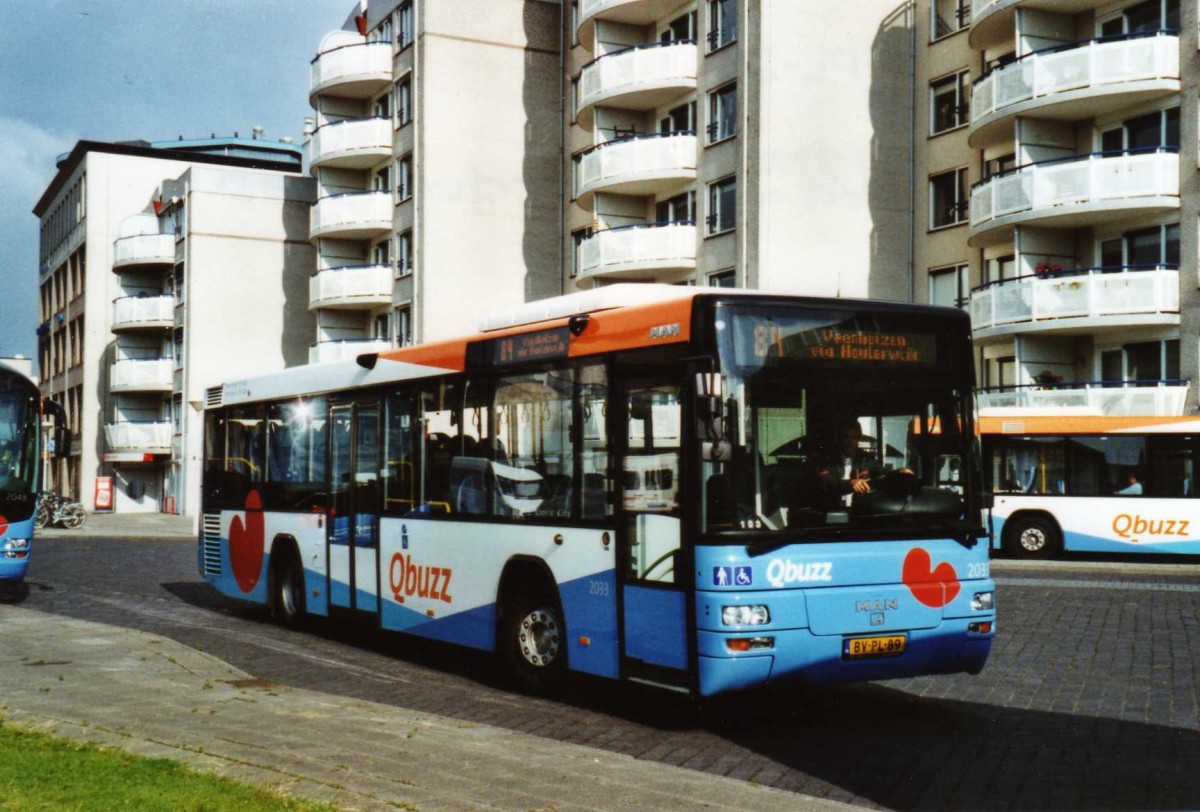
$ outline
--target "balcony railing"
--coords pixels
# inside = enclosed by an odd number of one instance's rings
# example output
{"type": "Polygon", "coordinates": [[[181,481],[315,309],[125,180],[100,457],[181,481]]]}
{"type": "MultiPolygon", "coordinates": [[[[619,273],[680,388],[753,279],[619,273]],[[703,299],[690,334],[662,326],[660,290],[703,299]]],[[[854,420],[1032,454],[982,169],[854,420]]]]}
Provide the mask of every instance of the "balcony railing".
{"type": "Polygon", "coordinates": [[[310,219],[310,238],[333,236],[348,239],[364,239],[391,232],[394,207],[390,191],[360,191],[340,194],[321,198],[313,204],[310,219]]]}
{"type": "Polygon", "coordinates": [[[1078,155],[1030,164],[984,180],[972,189],[970,201],[970,222],[972,229],[1013,222],[1077,213],[1088,204],[1104,204],[1104,210],[1121,209],[1119,201],[1129,201],[1129,208],[1138,208],[1145,203],[1138,198],[1179,197],[1177,147],[1151,147],[1078,155]]]}
{"type": "Polygon", "coordinates": [[[113,270],[136,265],[173,265],[175,260],[176,238],[170,234],[154,234],[150,235],[138,235],[119,238],[114,241],[114,253],[113,270]]]}
{"type": "Polygon", "coordinates": [[[989,284],[975,289],[971,294],[970,309],[973,330],[977,332],[994,328],[1042,322],[1040,326],[1057,328],[1070,326],[1058,320],[1127,316],[1141,314],[1179,314],[1179,271],[1174,267],[1160,265],[1107,267],[1018,277],[989,284]]]}
{"type": "Polygon", "coordinates": [[[359,41],[333,48],[319,54],[312,60],[311,69],[310,100],[322,93],[354,98],[369,98],[382,89],[390,85],[392,78],[392,47],[390,43],[359,41]]]}
{"type": "Polygon", "coordinates": [[[579,278],[605,277],[643,279],[675,271],[691,272],[696,266],[696,227],[692,220],[631,225],[599,231],[584,240],[580,247],[579,278]]]}
{"type": "Polygon", "coordinates": [[[170,454],[172,447],[173,424],[169,422],[125,422],[108,424],[104,427],[106,444],[109,451],[131,451],[155,454],[170,454]]]}
{"type": "Polygon", "coordinates": [[[648,25],[660,20],[680,6],[678,0],[581,0],[579,8],[579,26],[580,36],[586,47],[590,47],[592,27],[596,19],[604,19],[632,25],[648,25]]]}
{"type": "MultiPolygon", "coordinates": [[[[1160,79],[1179,79],[1179,40],[1177,32],[1166,30],[1115,37],[1105,37],[1036,51],[988,73],[974,84],[971,97],[971,119],[973,127],[997,113],[1003,115],[1006,108],[1022,105],[1016,110],[1024,110],[1036,105],[1022,104],[1036,99],[1050,105],[1062,94],[1072,91],[1107,88],[1117,92],[1134,83],[1160,79]]],[[[1088,115],[1095,115],[1094,110],[1089,106],[1088,115]]]]}
{"type": "Polygon", "coordinates": [[[112,331],[146,328],[162,329],[173,326],[175,301],[173,296],[161,295],[162,296],[124,297],[115,300],[113,306],[112,331]]]}
{"type": "Polygon", "coordinates": [[[313,132],[309,146],[310,165],[314,167],[325,166],[354,169],[367,168],[390,156],[392,151],[392,125],[389,117],[369,117],[343,120],[323,125],[313,132]]]}
{"type": "Polygon", "coordinates": [[[669,195],[678,184],[694,181],[696,174],[696,135],[691,130],[678,132],[639,134],[610,141],[594,147],[582,155],[578,166],[577,193],[582,205],[588,205],[590,194],[598,190],[616,193],[643,195],[654,194],[669,195]]]}
{"type": "Polygon", "coordinates": [[[136,391],[157,392],[171,391],[173,387],[173,361],[169,358],[159,358],[157,359],[128,359],[115,361],[111,367],[110,390],[114,392],[132,392],[136,391]]]}
{"type": "Polygon", "coordinates": [[[392,348],[391,342],[385,339],[371,338],[360,338],[325,341],[318,342],[310,345],[309,358],[309,363],[322,363],[353,360],[359,355],[365,353],[379,352],[392,348]]]}
{"type": "Polygon", "coordinates": [[[694,40],[675,40],[634,46],[609,53],[585,65],[582,69],[579,82],[578,110],[585,126],[590,126],[591,108],[598,104],[607,103],[626,109],[649,110],[660,106],[671,97],[696,88],[697,50],[694,40]]]}
{"type": "Polygon", "coordinates": [[[1183,415],[1189,387],[1188,380],[1149,380],[1145,381],[1086,381],[977,389],[977,404],[980,409],[997,408],[1024,408],[1033,410],[1051,408],[1078,408],[1113,416],[1176,416],[1183,415]]]}
{"type": "Polygon", "coordinates": [[[325,308],[368,308],[389,304],[392,298],[393,274],[389,265],[364,265],[322,270],[310,277],[310,309],[325,308]]]}

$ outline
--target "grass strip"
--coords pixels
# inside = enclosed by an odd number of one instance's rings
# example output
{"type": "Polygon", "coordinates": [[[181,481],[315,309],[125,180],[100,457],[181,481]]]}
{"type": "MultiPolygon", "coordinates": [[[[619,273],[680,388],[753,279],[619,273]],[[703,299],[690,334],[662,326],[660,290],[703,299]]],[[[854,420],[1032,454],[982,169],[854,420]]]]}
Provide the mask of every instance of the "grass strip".
{"type": "Polygon", "coordinates": [[[173,812],[230,812],[270,810],[287,810],[295,812],[331,812],[336,808],[304,800],[284,797],[264,789],[197,772],[169,759],[140,757],[121,751],[49,736],[0,724],[0,810],[78,810],[82,812],[120,810],[169,810],[173,812]]]}

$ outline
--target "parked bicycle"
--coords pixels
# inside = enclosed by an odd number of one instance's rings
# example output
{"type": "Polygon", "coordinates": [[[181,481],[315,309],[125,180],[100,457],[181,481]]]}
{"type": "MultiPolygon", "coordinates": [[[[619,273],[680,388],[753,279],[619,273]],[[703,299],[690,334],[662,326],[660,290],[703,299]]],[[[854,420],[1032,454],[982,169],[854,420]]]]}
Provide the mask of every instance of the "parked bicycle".
{"type": "Polygon", "coordinates": [[[86,513],[82,505],[59,495],[52,491],[41,491],[38,496],[37,510],[35,516],[35,529],[41,529],[57,525],[69,529],[75,529],[80,527],[86,522],[86,513]]]}

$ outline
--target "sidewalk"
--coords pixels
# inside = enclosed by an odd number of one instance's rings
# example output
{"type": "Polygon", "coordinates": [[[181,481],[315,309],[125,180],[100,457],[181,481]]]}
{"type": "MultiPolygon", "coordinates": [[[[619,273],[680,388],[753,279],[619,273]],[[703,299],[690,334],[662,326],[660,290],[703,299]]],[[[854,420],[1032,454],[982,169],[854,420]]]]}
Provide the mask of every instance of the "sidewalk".
{"type": "Polygon", "coordinates": [[[140,755],[173,758],[201,770],[350,808],[442,810],[507,809],[605,810],[635,808],[663,809],[846,810],[846,805],[612,753],[359,700],[265,683],[209,655],[146,633],[0,605],[0,627],[3,631],[0,683],[5,686],[1,715],[9,724],[125,749],[140,755]]]}
{"type": "Polygon", "coordinates": [[[77,529],[66,529],[59,527],[50,527],[36,532],[37,538],[188,538],[197,539],[197,532],[194,526],[194,517],[155,513],[88,513],[84,526],[77,529]]]}

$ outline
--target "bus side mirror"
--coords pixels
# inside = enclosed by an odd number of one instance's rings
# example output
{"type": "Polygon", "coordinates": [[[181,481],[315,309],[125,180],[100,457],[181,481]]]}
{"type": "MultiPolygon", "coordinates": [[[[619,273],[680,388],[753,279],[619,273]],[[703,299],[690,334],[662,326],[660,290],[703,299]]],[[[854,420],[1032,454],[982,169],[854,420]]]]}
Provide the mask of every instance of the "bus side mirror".
{"type": "Polygon", "coordinates": [[[719,373],[706,373],[702,372],[696,374],[696,386],[695,409],[699,432],[703,436],[718,440],[722,436],[722,380],[719,373]]]}
{"type": "Polygon", "coordinates": [[[985,492],[982,496],[982,507],[987,510],[993,510],[995,503],[995,495],[990,492],[985,492]]]}

